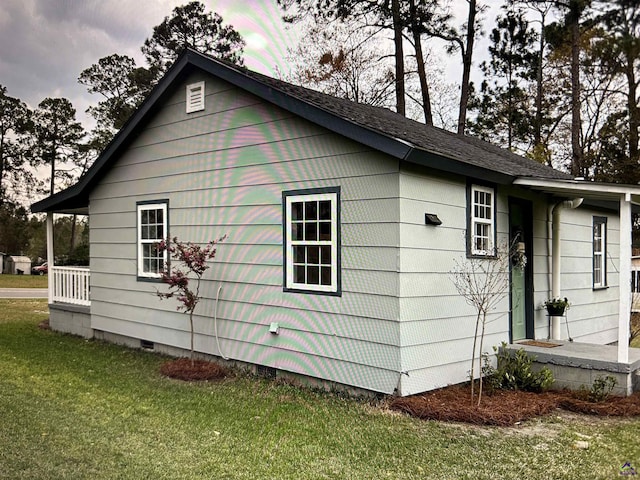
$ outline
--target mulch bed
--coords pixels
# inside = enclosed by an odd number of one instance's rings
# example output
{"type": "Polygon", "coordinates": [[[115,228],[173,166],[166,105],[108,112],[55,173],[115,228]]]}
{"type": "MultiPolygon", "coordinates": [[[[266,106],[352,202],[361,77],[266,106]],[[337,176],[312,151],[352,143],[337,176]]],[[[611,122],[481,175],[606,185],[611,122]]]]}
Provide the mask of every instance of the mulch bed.
{"type": "Polygon", "coordinates": [[[163,364],[160,369],[161,374],[171,378],[187,381],[201,381],[223,379],[229,371],[225,368],[215,363],[202,360],[191,360],[188,358],[178,358],[180,359],[171,360],[163,364]]]}
{"type": "Polygon", "coordinates": [[[481,425],[510,426],[532,418],[548,414],[559,408],[582,414],[605,416],[629,416],[640,415],[640,392],[628,397],[611,397],[605,401],[597,403],[590,402],[579,398],[579,392],[561,391],[550,391],[542,393],[515,391],[497,391],[490,394],[483,393],[481,407],[477,407],[477,401],[471,402],[469,385],[455,385],[419,395],[393,399],[390,404],[390,408],[423,419],[460,422],[481,425]]]}

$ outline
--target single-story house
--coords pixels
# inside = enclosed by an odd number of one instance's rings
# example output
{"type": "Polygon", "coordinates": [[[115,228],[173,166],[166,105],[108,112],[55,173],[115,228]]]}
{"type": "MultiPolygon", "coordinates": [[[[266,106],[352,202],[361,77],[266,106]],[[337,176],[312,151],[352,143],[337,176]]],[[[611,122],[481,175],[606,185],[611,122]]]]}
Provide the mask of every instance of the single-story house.
{"type": "Polygon", "coordinates": [[[385,394],[409,395],[468,380],[476,313],[455,290],[450,273],[458,262],[471,257],[494,261],[496,245],[516,240],[527,261],[511,271],[511,291],[491,315],[485,339],[486,347],[528,339],[566,338],[565,322],[575,342],[604,345],[617,342],[616,355],[619,362],[628,362],[631,241],[631,204],[640,198],[639,186],[598,184],[580,180],[490,144],[412,121],[388,110],[355,103],[295,86],[187,49],[84,176],[75,185],[33,205],[32,212],[47,212],[50,256],[52,260],[53,213],[90,214],[90,272],[53,266],[49,276],[52,323],[86,335],[182,355],[189,349],[189,321],[170,301],[158,301],[159,275],[168,260],[154,248],[161,238],[177,236],[180,240],[202,243],[227,235],[205,276],[195,322],[197,352],[232,359],[271,375],[288,374],[385,394]],[[567,317],[550,319],[541,305],[547,298],[568,296],[572,305],[567,317]]]}

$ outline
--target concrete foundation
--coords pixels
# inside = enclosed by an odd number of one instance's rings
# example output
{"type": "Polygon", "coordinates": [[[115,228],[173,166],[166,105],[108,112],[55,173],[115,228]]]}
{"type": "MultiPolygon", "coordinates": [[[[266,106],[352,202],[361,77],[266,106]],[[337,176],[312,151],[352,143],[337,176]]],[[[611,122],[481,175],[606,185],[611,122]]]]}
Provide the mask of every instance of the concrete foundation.
{"type": "Polygon", "coordinates": [[[510,344],[507,348],[513,352],[523,348],[530,356],[535,358],[534,362],[535,368],[539,369],[545,366],[552,371],[555,381],[552,388],[578,390],[582,388],[590,389],[596,379],[610,376],[616,379],[616,385],[612,394],[627,396],[636,391],[640,391],[640,349],[634,348],[629,348],[629,362],[623,363],[617,362],[617,347],[612,345],[601,345],[554,340],[548,341],[536,341],[536,345],[529,345],[525,343],[510,344]]]}
{"type": "Polygon", "coordinates": [[[50,328],[55,331],[81,336],[85,338],[93,338],[94,332],[91,326],[90,307],[68,304],[54,303],[49,305],[50,316],[49,321],[50,328]]]}

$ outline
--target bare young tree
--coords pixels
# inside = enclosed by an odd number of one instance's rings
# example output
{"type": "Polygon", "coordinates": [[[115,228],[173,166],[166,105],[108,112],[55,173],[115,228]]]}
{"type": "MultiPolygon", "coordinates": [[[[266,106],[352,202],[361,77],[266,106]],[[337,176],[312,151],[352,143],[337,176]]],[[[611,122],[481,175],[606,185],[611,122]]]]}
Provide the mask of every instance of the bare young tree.
{"type": "MultiPolygon", "coordinates": [[[[463,297],[468,304],[475,308],[476,312],[475,328],[470,372],[471,386],[471,401],[474,402],[475,392],[474,386],[475,380],[475,363],[477,351],[479,379],[478,407],[482,398],[483,379],[482,375],[481,362],[486,326],[489,317],[507,297],[510,287],[510,275],[511,249],[506,244],[496,248],[495,257],[488,258],[476,257],[466,258],[461,261],[454,260],[455,266],[450,275],[458,294],[463,297]]],[[[518,269],[524,257],[513,267],[518,269]]]]}

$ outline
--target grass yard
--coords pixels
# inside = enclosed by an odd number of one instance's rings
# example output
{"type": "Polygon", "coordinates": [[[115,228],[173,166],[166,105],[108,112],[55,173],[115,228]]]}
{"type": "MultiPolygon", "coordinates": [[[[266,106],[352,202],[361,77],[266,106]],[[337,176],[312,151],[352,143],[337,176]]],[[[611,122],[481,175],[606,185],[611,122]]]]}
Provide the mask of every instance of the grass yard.
{"type": "Polygon", "coordinates": [[[0,288],[47,288],[47,275],[20,275],[0,274],[0,288]]]}
{"type": "Polygon", "coordinates": [[[640,419],[600,419],[562,413],[511,428],[484,428],[417,420],[388,411],[382,402],[376,405],[241,375],[218,383],[189,384],[163,378],[157,373],[164,357],[38,329],[37,324],[47,317],[45,300],[0,300],[0,479],[124,479],[135,478],[178,479],[466,479],[604,479],[619,478],[620,468],[626,461],[640,469],[640,419]],[[578,442],[588,442],[588,448],[578,448],[578,442]]]}

